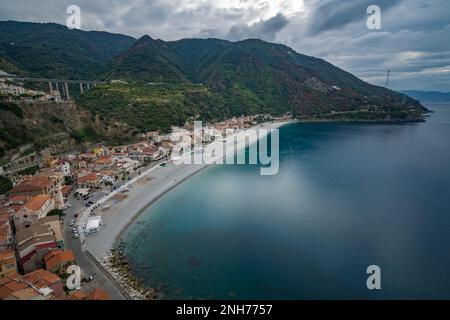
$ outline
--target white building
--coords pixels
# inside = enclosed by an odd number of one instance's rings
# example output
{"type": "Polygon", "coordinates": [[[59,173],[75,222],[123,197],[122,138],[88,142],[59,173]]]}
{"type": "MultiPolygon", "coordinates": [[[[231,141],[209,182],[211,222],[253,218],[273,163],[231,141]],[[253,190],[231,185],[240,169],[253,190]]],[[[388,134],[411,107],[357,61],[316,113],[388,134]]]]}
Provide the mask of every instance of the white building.
{"type": "Polygon", "coordinates": [[[68,161],[64,161],[64,162],[60,164],[60,168],[59,168],[64,174],[64,176],[71,176],[71,169],[70,162],[68,161]]]}
{"type": "Polygon", "coordinates": [[[100,231],[102,224],[102,217],[98,216],[93,217],[89,218],[86,224],[86,228],[85,231],[86,235],[89,235],[97,233],[100,231]]]}

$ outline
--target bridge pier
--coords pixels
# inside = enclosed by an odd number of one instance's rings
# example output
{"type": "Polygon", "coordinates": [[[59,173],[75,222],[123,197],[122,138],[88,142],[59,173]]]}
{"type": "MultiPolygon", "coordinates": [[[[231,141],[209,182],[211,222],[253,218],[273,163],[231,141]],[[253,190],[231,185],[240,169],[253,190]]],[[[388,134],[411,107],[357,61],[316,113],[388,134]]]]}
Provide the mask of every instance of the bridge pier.
{"type": "Polygon", "coordinates": [[[49,86],[49,91],[52,96],[53,93],[53,86],[51,81],[48,82],[49,86]]]}
{"type": "Polygon", "coordinates": [[[65,92],[66,100],[70,100],[71,99],[69,89],[68,83],[66,81],[64,84],[65,92]]]}
{"type": "Polygon", "coordinates": [[[80,91],[82,95],[84,92],[83,83],[80,82],[80,91]]]}

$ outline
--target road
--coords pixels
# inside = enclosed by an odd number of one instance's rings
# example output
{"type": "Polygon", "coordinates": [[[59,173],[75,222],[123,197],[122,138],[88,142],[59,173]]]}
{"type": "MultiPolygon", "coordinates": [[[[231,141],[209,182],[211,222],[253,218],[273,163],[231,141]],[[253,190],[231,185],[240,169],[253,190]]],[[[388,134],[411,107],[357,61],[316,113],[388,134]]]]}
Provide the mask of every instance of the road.
{"type": "MultiPolygon", "coordinates": [[[[93,281],[83,285],[83,289],[89,290],[96,287],[102,288],[104,290],[108,293],[111,299],[116,300],[126,300],[125,296],[118,287],[91,259],[82,249],[81,246],[80,241],[74,238],[72,232],[72,227],[69,226],[71,220],[74,219],[74,215],[81,209],[85,207],[84,201],[75,199],[73,193],[69,196],[68,203],[72,206],[65,211],[64,228],[65,245],[67,249],[72,250],[76,260],[77,265],[81,268],[83,277],[87,278],[91,275],[95,275],[93,281]]],[[[102,192],[100,192],[89,200],[95,201],[97,197],[102,197],[102,192]]]]}
{"type": "MultiPolygon", "coordinates": [[[[97,191],[86,200],[75,198],[73,190],[66,201],[66,203],[71,206],[65,210],[64,225],[64,236],[66,249],[72,250],[78,266],[81,268],[83,277],[87,279],[90,275],[94,275],[94,281],[88,283],[83,286],[83,288],[88,290],[92,288],[99,287],[105,290],[113,300],[126,300],[127,296],[122,292],[116,283],[109,278],[105,271],[98,266],[93,257],[89,257],[88,253],[83,250],[81,242],[73,237],[72,229],[75,228],[70,226],[70,220],[80,220],[75,218],[75,215],[86,209],[86,203],[91,201],[95,203],[111,192],[112,187],[106,187],[105,189],[97,191]]],[[[132,174],[129,175],[129,180],[131,180],[147,169],[153,167],[157,166],[163,161],[157,161],[148,167],[138,170],[132,174]]],[[[126,181],[117,181],[114,187],[117,188],[124,184],[126,181]]],[[[82,226],[76,226],[81,230],[82,226]]]]}

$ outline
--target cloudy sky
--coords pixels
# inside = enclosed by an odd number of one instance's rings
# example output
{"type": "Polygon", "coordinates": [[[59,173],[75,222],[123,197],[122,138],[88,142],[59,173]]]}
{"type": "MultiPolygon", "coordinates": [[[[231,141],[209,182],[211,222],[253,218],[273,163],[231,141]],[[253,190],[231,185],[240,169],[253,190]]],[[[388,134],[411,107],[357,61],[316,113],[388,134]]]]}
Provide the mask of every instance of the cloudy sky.
{"type": "Polygon", "coordinates": [[[126,34],[137,37],[147,34],[154,38],[169,40],[191,37],[217,37],[234,41],[249,38],[259,38],[273,42],[283,43],[302,53],[323,58],[371,83],[384,85],[387,70],[391,70],[391,88],[450,91],[450,1],[444,0],[166,0],[0,0],[0,20],[12,20],[36,22],[54,22],[65,24],[68,16],[66,10],[69,5],[77,5],[81,8],[82,30],[100,30],[126,34]],[[367,7],[373,4],[381,7],[381,30],[370,30],[367,26],[367,7]]]}

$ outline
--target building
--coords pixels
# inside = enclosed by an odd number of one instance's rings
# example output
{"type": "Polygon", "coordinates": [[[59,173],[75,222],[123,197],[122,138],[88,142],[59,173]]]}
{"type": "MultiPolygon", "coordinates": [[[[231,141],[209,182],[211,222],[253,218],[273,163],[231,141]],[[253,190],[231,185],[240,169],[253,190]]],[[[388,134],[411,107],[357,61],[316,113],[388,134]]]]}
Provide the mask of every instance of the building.
{"type": "Polygon", "coordinates": [[[102,178],[98,175],[94,173],[92,173],[78,178],[77,181],[78,188],[82,188],[95,189],[100,187],[101,179],[102,178]]]}
{"type": "Polygon", "coordinates": [[[69,299],[72,300],[110,300],[110,298],[108,294],[103,290],[99,288],[95,288],[92,292],[88,293],[83,290],[73,291],[75,292],[70,293],[69,299]]]}
{"type": "Polygon", "coordinates": [[[13,189],[8,192],[11,197],[18,196],[34,196],[42,194],[47,194],[52,196],[55,202],[56,208],[60,209],[64,207],[64,200],[62,194],[62,188],[64,184],[64,174],[61,172],[43,172],[33,176],[27,176],[23,177],[13,189]]]}
{"type": "Polygon", "coordinates": [[[43,225],[35,225],[16,233],[17,249],[19,259],[18,263],[20,268],[26,273],[30,272],[43,267],[44,265],[43,256],[49,251],[57,248],[57,242],[53,231],[50,226],[42,224],[43,225]]]}
{"type": "Polygon", "coordinates": [[[12,221],[13,213],[11,212],[2,212],[4,211],[0,212],[0,250],[4,250],[12,247],[13,241],[13,233],[11,221],[12,221]]]}
{"type": "Polygon", "coordinates": [[[105,156],[101,156],[95,160],[95,164],[94,169],[96,170],[100,170],[110,168],[112,164],[112,162],[111,158],[105,156]]]}
{"type": "Polygon", "coordinates": [[[11,249],[7,249],[7,250],[0,251],[0,278],[3,278],[17,273],[17,263],[15,253],[15,251],[11,249]]]}
{"type": "Polygon", "coordinates": [[[61,298],[65,296],[64,283],[61,278],[47,270],[40,269],[23,276],[17,274],[5,277],[0,279],[0,300],[45,300],[61,298]]]}
{"type": "Polygon", "coordinates": [[[38,222],[38,220],[46,216],[49,212],[55,208],[55,202],[51,196],[47,194],[42,194],[30,198],[23,206],[22,209],[15,213],[13,219],[16,230],[21,230],[25,229],[38,222]]]}
{"type": "Polygon", "coordinates": [[[61,191],[65,202],[66,201],[67,201],[69,195],[72,190],[72,186],[70,185],[65,185],[62,189],[61,191]]]}
{"type": "Polygon", "coordinates": [[[66,251],[58,250],[53,250],[49,252],[44,256],[45,267],[48,271],[61,274],[66,272],[69,266],[75,264],[75,258],[71,250],[66,251]]]}
{"type": "Polygon", "coordinates": [[[53,232],[54,237],[55,237],[58,248],[63,249],[65,248],[65,246],[63,234],[61,228],[61,223],[59,219],[59,216],[46,216],[46,217],[39,219],[38,223],[35,225],[45,225],[49,227],[50,227],[53,232]]]}
{"type": "Polygon", "coordinates": [[[98,216],[93,217],[89,218],[86,224],[85,233],[88,235],[94,234],[99,232],[101,228],[102,224],[102,217],[98,216]]]}
{"type": "Polygon", "coordinates": [[[71,175],[71,166],[70,162],[66,160],[63,160],[59,162],[59,167],[58,167],[61,172],[63,172],[64,176],[66,177],[70,177],[71,175]]]}

